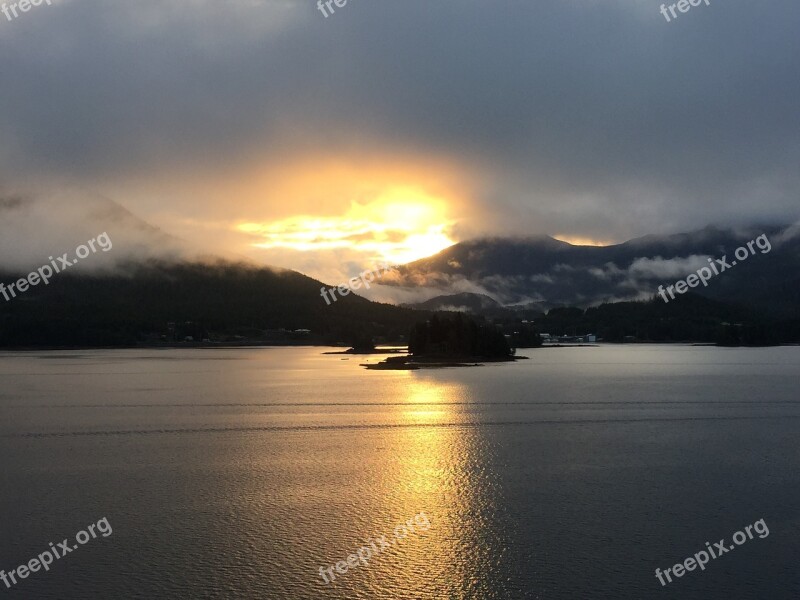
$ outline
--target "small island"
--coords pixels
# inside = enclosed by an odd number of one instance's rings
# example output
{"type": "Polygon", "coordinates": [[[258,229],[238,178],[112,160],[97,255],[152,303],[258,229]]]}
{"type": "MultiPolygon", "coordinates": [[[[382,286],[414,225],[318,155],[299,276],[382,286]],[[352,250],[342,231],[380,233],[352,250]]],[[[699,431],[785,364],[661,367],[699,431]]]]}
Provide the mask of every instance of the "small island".
{"type": "Polygon", "coordinates": [[[481,363],[492,362],[508,362],[523,358],[515,356],[515,350],[511,348],[504,334],[492,325],[479,322],[460,313],[448,317],[435,315],[428,321],[416,324],[410,335],[409,342],[408,355],[402,356],[390,357],[376,364],[362,364],[365,368],[380,370],[412,370],[427,368],[482,366],[481,363]]]}

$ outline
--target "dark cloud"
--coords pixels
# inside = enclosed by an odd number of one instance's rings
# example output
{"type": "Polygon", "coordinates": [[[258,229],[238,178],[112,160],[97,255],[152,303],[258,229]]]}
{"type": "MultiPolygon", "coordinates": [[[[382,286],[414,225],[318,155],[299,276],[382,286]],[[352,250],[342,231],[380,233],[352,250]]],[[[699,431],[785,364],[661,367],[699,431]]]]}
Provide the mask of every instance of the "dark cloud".
{"type": "Polygon", "coordinates": [[[800,217],[800,107],[800,4],[793,0],[757,4],[744,0],[713,0],[668,24],[658,12],[659,2],[649,0],[433,1],[382,2],[353,0],[325,19],[312,0],[272,2],[74,0],[37,8],[15,22],[1,24],[0,151],[5,179],[63,177],[90,182],[191,164],[208,171],[259,153],[275,157],[306,152],[339,154],[387,150],[452,156],[482,182],[465,232],[549,232],[619,239],[652,231],[692,229],[709,222],[793,221],[800,217]]]}

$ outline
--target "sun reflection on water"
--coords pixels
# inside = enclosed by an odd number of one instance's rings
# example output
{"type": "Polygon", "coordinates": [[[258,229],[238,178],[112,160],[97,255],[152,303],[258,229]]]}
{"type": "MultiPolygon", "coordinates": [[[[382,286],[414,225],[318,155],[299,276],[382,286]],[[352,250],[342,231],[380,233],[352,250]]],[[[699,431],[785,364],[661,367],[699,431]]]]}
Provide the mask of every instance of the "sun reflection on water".
{"type": "Polygon", "coordinates": [[[475,432],[469,428],[435,425],[459,422],[463,419],[465,389],[461,384],[421,379],[418,374],[411,374],[403,381],[405,405],[397,407],[399,420],[412,426],[393,431],[396,451],[385,471],[384,488],[388,512],[409,517],[422,512],[428,516],[431,526],[427,532],[411,536],[398,545],[397,556],[380,564],[380,572],[374,571],[375,582],[386,597],[407,598],[431,597],[435,589],[437,598],[467,598],[473,585],[476,565],[464,559],[471,555],[475,557],[475,533],[464,528],[464,523],[486,504],[482,496],[486,489],[479,484],[481,470],[474,467],[482,450],[476,444],[475,432]]]}

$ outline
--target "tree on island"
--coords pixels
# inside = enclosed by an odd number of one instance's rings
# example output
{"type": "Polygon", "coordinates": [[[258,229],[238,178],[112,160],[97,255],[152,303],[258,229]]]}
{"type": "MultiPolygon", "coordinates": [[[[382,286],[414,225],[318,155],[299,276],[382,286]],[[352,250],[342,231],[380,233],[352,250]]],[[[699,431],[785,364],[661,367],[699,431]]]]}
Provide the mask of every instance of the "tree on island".
{"type": "Polygon", "coordinates": [[[353,337],[351,350],[355,353],[371,353],[375,352],[375,346],[373,338],[369,333],[361,332],[353,337]]]}
{"type": "Polygon", "coordinates": [[[478,322],[457,312],[453,317],[435,315],[428,321],[416,325],[411,333],[409,343],[409,354],[415,356],[508,358],[514,354],[502,332],[493,326],[478,322]]]}

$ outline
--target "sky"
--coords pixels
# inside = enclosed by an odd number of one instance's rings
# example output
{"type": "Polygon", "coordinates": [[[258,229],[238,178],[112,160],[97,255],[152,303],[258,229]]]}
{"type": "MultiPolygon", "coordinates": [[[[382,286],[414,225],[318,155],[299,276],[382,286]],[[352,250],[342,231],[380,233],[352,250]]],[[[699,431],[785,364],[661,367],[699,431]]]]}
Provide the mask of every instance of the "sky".
{"type": "Polygon", "coordinates": [[[313,0],[52,0],[10,19],[0,16],[0,263],[33,261],[101,232],[92,230],[100,199],[118,205],[162,232],[136,226],[116,235],[139,237],[138,252],[174,251],[172,237],[194,252],[238,257],[296,270],[333,282],[384,261],[396,264],[431,255],[453,243],[481,236],[547,234],[577,243],[605,244],[648,234],[696,230],[708,224],[790,223],[800,219],[800,11],[798,0],[710,0],[667,22],[655,0],[401,0],[350,0],[326,17],[313,0]]]}

